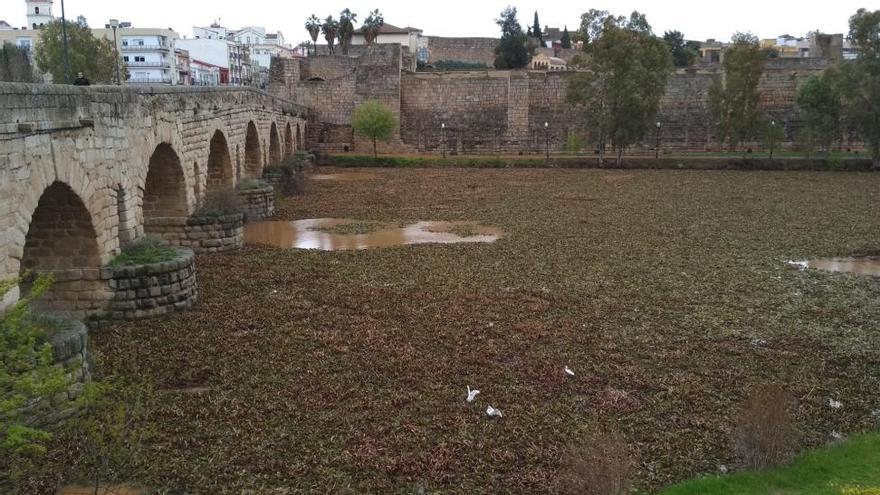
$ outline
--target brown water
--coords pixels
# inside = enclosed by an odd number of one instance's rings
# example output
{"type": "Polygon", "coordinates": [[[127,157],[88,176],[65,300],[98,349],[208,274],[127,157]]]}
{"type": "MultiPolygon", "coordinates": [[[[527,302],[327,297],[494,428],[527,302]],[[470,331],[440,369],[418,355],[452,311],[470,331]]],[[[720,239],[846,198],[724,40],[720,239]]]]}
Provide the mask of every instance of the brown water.
{"type": "Polygon", "coordinates": [[[834,258],[818,259],[799,262],[792,262],[793,265],[803,269],[807,268],[825,271],[849,273],[860,275],[876,277],[880,277],[880,257],[853,257],[849,258],[834,258]]]}
{"type": "Polygon", "coordinates": [[[411,224],[403,227],[384,225],[368,233],[356,234],[346,234],[327,232],[318,229],[342,226],[357,222],[349,219],[322,218],[287,222],[277,221],[255,222],[247,224],[245,228],[245,239],[248,244],[258,244],[284,248],[313,249],[328,251],[353,250],[427,243],[492,243],[504,234],[500,229],[480,225],[474,222],[446,222],[428,221],[411,224]],[[473,235],[461,236],[453,232],[457,228],[468,229],[473,235]]]}
{"type": "Polygon", "coordinates": [[[335,172],[337,173],[313,174],[309,176],[312,180],[319,180],[324,181],[328,180],[343,181],[352,181],[369,180],[378,178],[378,174],[369,172],[335,172]]]}

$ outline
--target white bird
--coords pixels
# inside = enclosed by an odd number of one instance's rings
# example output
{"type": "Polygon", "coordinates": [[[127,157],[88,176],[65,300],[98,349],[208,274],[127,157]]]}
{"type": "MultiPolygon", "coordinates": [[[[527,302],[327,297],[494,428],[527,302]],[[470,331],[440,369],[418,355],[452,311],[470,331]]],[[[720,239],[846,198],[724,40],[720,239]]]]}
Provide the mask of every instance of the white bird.
{"type": "Polygon", "coordinates": [[[575,373],[567,366],[565,366],[564,369],[565,373],[570,376],[575,376],[575,373]]]}
{"type": "Polygon", "coordinates": [[[490,417],[496,417],[500,418],[503,417],[502,412],[499,410],[495,408],[490,405],[491,406],[488,406],[486,410],[486,414],[490,417]]]}
{"type": "Polygon", "coordinates": [[[829,406],[833,409],[839,409],[843,406],[842,402],[838,401],[834,399],[829,399],[829,406]]]}
{"type": "Polygon", "coordinates": [[[466,400],[468,403],[473,402],[476,397],[480,392],[481,391],[474,389],[473,391],[468,385],[467,388],[467,396],[466,400]]]}

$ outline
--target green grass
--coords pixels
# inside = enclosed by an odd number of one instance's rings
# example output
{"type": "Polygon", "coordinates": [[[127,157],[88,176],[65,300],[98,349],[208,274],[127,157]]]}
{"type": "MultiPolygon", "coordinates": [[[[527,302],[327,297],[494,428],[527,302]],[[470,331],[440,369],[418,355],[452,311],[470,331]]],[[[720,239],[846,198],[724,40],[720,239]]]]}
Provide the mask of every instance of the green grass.
{"type": "Polygon", "coordinates": [[[731,475],[707,477],[685,482],[662,491],[660,495],[763,495],[767,494],[792,495],[880,495],[880,434],[874,433],[856,436],[841,444],[806,452],[798,457],[792,465],[771,470],[756,472],[744,472],[731,475]],[[860,492],[857,488],[867,489],[860,492]]]}
{"type": "Polygon", "coordinates": [[[243,179],[237,184],[236,188],[241,191],[245,191],[259,189],[264,188],[269,186],[268,183],[260,179],[243,179]]]}
{"type": "Polygon", "coordinates": [[[111,266],[134,265],[141,265],[166,262],[172,260],[177,256],[177,252],[171,247],[158,240],[150,238],[144,238],[122,249],[122,252],[111,261],[111,266]]]}

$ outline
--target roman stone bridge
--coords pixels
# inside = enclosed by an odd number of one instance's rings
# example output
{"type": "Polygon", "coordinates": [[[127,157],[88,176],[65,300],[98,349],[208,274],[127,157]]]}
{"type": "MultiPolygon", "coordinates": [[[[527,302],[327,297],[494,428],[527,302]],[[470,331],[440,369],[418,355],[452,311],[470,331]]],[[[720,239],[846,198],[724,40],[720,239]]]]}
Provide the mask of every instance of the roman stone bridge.
{"type": "MultiPolygon", "coordinates": [[[[232,189],[242,180],[261,177],[265,167],[279,163],[283,157],[303,148],[307,108],[251,88],[199,88],[36,85],[0,83],[0,280],[11,279],[26,271],[55,273],[56,283],[47,299],[50,308],[87,316],[106,311],[112,295],[104,268],[125,244],[162,230],[162,226],[186,221],[214,190],[232,189]]],[[[6,296],[6,303],[18,297],[17,289],[6,296]]]]}

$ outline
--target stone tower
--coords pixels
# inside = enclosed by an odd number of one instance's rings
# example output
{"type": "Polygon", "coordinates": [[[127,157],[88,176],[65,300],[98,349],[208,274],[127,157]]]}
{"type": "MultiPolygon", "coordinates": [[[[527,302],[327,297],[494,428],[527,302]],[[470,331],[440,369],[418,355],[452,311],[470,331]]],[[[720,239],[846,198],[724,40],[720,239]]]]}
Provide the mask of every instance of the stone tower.
{"type": "Polygon", "coordinates": [[[45,24],[52,22],[54,19],[52,12],[53,0],[25,0],[27,11],[27,27],[33,29],[37,29],[45,24]]]}

